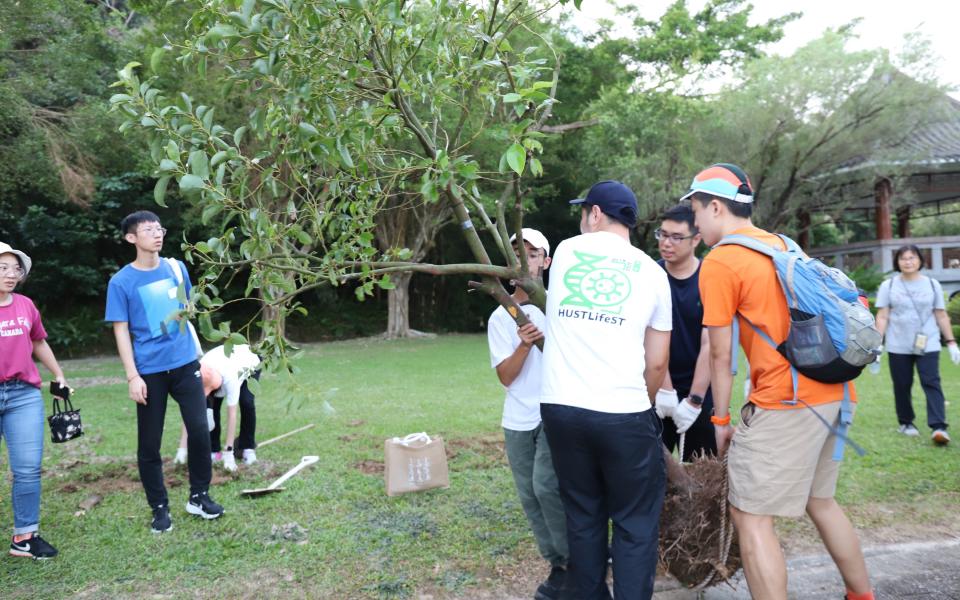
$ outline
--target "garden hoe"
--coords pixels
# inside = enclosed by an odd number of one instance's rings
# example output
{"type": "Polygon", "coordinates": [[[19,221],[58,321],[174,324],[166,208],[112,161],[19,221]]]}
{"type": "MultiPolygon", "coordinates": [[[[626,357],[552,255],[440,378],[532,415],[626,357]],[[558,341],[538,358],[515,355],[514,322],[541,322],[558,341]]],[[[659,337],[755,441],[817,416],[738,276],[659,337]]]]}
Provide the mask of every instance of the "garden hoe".
{"type": "Polygon", "coordinates": [[[281,485],[304,468],[319,461],[319,456],[313,455],[311,456],[302,456],[300,463],[265,488],[251,489],[246,489],[241,491],[241,496],[252,497],[257,497],[275,492],[279,492],[285,490],[281,485]]]}

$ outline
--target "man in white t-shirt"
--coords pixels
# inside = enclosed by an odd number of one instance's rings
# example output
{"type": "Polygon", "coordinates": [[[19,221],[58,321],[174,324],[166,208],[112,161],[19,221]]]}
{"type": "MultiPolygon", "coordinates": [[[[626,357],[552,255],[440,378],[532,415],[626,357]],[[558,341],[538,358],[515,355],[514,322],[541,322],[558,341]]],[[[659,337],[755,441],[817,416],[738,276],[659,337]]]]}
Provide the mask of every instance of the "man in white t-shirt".
{"type": "Polygon", "coordinates": [[[577,600],[602,600],[610,597],[605,583],[609,520],[613,521],[612,553],[614,574],[614,595],[617,600],[651,599],[657,562],[658,524],[665,491],[666,476],[659,421],[651,407],[667,369],[672,322],[670,289],[666,273],[646,254],[629,243],[629,231],[637,222],[637,201],[629,187],[615,180],[596,183],[584,198],[570,202],[581,206],[580,235],[563,241],[555,251],[547,300],[541,414],[551,449],[566,515],[569,550],[568,584],[577,600]]]}
{"type": "MultiPolygon", "coordinates": [[[[233,346],[231,353],[227,355],[225,345],[218,346],[205,353],[200,360],[200,369],[204,392],[207,399],[212,421],[210,429],[212,456],[214,462],[222,459],[224,468],[230,471],[237,471],[236,458],[242,457],[247,465],[256,463],[255,440],[256,414],[253,394],[249,389],[247,382],[250,377],[259,378],[260,359],[247,344],[233,346]],[[220,452],[220,408],[225,399],[227,406],[226,448],[220,452]],[[235,437],[238,407],[240,414],[240,434],[235,437]]],[[[175,463],[185,462],[187,453],[187,432],[183,429],[175,463]]]]}
{"type": "MultiPolygon", "coordinates": [[[[534,343],[543,336],[544,316],[542,311],[530,302],[526,292],[517,285],[512,297],[522,308],[531,322],[519,328],[514,320],[501,305],[493,312],[488,321],[488,340],[492,365],[506,390],[502,421],[506,451],[520,501],[535,536],[540,553],[551,565],[550,575],[537,589],[534,600],[552,600],[560,598],[566,577],[567,549],[565,516],[550,452],[540,417],[541,367],[542,353],[534,343]]],[[[521,230],[530,273],[541,275],[550,265],[550,247],[546,238],[537,230],[526,228],[521,230]]],[[[515,235],[510,240],[518,252],[515,235]]]]}

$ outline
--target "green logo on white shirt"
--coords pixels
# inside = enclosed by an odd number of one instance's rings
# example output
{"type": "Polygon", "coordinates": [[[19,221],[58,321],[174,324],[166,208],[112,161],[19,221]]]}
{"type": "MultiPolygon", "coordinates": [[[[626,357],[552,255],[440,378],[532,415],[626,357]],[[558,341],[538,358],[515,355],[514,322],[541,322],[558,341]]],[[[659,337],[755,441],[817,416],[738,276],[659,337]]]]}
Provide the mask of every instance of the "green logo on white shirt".
{"type": "Polygon", "coordinates": [[[599,307],[608,309],[618,306],[629,298],[631,291],[631,284],[629,279],[622,271],[598,266],[609,257],[573,251],[574,256],[580,261],[564,273],[563,282],[570,294],[560,302],[560,306],[569,305],[590,308],[599,307]]]}

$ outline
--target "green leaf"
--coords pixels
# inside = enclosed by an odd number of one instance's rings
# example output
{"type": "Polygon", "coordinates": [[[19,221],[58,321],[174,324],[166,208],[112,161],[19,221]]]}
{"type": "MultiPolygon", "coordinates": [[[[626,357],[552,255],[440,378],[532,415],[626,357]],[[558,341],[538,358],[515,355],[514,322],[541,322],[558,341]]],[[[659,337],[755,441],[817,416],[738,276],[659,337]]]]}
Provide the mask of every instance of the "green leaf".
{"type": "Polygon", "coordinates": [[[154,192],[154,201],[160,206],[166,208],[165,199],[165,195],[168,184],[171,177],[169,174],[158,179],[155,185],[154,192]]]}
{"type": "Polygon", "coordinates": [[[181,192],[188,192],[200,190],[204,189],[204,180],[200,177],[194,174],[187,174],[182,177],[179,182],[179,185],[181,192]]]}
{"type": "Polygon", "coordinates": [[[517,93],[508,93],[503,96],[503,102],[509,104],[518,102],[522,100],[522,96],[517,93]]]}
{"type": "Polygon", "coordinates": [[[109,100],[109,104],[116,104],[122,102],[128,102],[132,100],[131,96],[127,94],[114,94],[109,100]]]}
{"type": "Polygon", "coordinates": [[[234,27],[227,24],[217,24],[206,33],[206,37],[210,40],[215,41],[225,38],[239,37],[239,31],[234,27]]]}
{"type": "Polygon", "coordinates": [[[540,160],[536,158],[531,157],[530,164],[530,168],[531,172],[534,176],[539,177],[543,175],[543,168],[540,160]]]}
{"type": "Polygon", "coordinates": [[[159,171],[164,172],[171,172],[177,170],[178,167],[177,163],[169,159],[165,158],[160,160],[159,167],[159,171]]]}
{"type": "Polygon", "coordinates": [[[214,154],[210,160],[209,164],[211,168],[215,168],[222,162],[227,158],[228,154],[226,151],[222,150],[214,154]]]}
{"type": "Polygon", "coordinates": [[[301,122],[298,126],[301,132],[311,135],[316,136],[320,134],[317,128],[310,124],[305,122],[301,122]]]}
{"type": "Polygon", "coordinates": [[[505,154],[507,163],[511,169],[519,175],[522,175],[525,166],[526,158],[526,151],[523,146],[517,143],[513,143],[505,154]]]}
{"type": "Polygon", "coordinates": [[[221,211],[222,207],[221,203],[214,202],[207,205],[203,210],[201,216],[201,221],[204,225],[208,225],[213,218],[215,216],[221,211]]]}
{"type": "Polygon", "coordinates": [[[165,53],[165,49],[162,47],[157,47],[152,51],[150,58],[150,67],[152,72],[158,73],[160,70],[162,59],[165,53]]]}
{"type": "Polygon", "coordinates": [[[210,174],[209,169],[209,161],[206,152],[203,150],[195,150],[189,154],[188,163],[191,173],[203,179],[208,179],[210,174]]]}
{"type": "Polygon", "coordinates": [[[174,140],[170,140],[167,145],[166,152],[169,159],[175,161],[179,161],[180,157],[180,149],[178,145],[174,140]]]}
{"type": "Polygon", "coordinates": [[[352,158],[350,154],[349,150],[345,145],[341,144],[340,140],[338,138],[336,146],[340,154],[341,159],[345,167],[350,168],[354,168],[355,166],[352,158]]]}

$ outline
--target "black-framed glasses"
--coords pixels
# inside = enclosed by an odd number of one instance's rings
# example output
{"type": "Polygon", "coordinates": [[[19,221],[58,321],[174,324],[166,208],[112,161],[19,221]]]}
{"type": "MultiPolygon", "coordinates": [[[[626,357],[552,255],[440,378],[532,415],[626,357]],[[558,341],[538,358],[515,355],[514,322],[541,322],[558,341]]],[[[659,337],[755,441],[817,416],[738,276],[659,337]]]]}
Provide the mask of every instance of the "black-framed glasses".
{"type": "Polygon", "coordinates": [[[693,238],[693,237],[698,234],[694,233],[687,236],[682,236],[678,234],[668,234],[664,232],[660,229],[654,231],[655,238],[659,241],[663,241],[668,240],[674,243],[679,243],[685,240],[693,238]]]}
{"type": "Polygon", "coordinates": [[[21,279],[25,274],[25,272],[23,268],[19,266],[0,265],[0,277],[12,277],[17,279],[21,279]]]}
{"type": "Polygon", "coordinates": [[[146,234],[150,236],[157,236],[158,234],[161,236],[165,236],[168,230],[163,227],[148,227],[137,230],[137,232],[146,234]]]}

